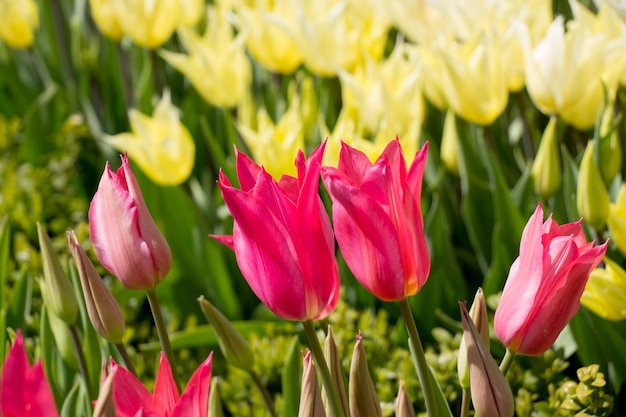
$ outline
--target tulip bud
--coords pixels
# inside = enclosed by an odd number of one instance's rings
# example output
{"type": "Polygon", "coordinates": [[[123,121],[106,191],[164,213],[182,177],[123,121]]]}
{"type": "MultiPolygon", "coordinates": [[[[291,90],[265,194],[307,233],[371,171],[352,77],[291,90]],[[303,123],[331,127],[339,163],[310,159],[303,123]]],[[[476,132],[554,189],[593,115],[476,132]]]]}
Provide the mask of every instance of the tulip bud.
{"type": "Polygon", "coordinates": [[[396,407],[396,417],[415,417],[416,415],[411,402],[404,386],[404,381],[400,381],[399,394],[398,392],[396,407]]]}
{"type": "Polygon", "coordinates": [[[610,204],[609,216],[607,221],[613,241],[616,245],[618,249],[622,254],[626,255],[626,184],[622,184],[618,193],[615,203],[610,204]]]}
{"type": "Polygon", "coordinates": [[[458,163],[459,157],[459,139],[456,124],[456,118],[454,112],[449,110],[446,113],[443,129],[440,154],[441,160],[446,169],[453,173],[458,175],[459,171],[459,167],[458,163]]]}
{"type": "Polygon", "coordinates": [[[621,142],[619,137],[618,130],[615,125],[615,116],[613,111],[614,101],[614,94],[613,99],[608,103],[603,113],[600,124],[599,135],[599,165],[601,174],[603,179],[607,185],[611,183],[616,174],[621,171],[622,163],[622,153],[621,142]]]}
{"type": "Polygon", "coordinates": [[[37,222],[37,229],[43,263],[44,280],[41,282],[44,301],[51,312],[66,323],[70,325],[74,324],[77,318],[78,310],[78,303],[71,283],[63,270],[49,238],[45,230],[41,224],[37,222]]]}
{"type": "Polygon", "coordinates": [[[351,415],[353,417],[382,417],[382,413],[377,394],[369,372],[365,351],[362,342],[362,335],[360,332],[356,338],[356,342],[353,353],[350,370],[349,387],[349,400],[351,415]]]}
{"type": "Polygon", "coordinates": [[[582,159],[579,171],[577,193],[577,205],[578,211],[584,220],[597,230],[602,230],[609,215],[610,202],[607,188],[602,178],[594,157],[595,140],[590,140],[588,144],[582,159]]]}
{"type": "MultiPolygon", "coordinates": [[[[485,300],[483,292],[481,288],[479,288],[476,293],[474,300],[469,312],[472,321],[477,328],[484,343],[489,349],[489,325],[485,300]]],[[[470,379],[467,352],[467,345],[464,337],[460,342],[457,364],[457,369],[459,381],[462,388],[466,389],[470,389],[470,379]]]]}
{"type": "MultiPolygon", "coordinates": [[[[348,405],[342,373],[341,365],[341,361],[336,343],[335,343],[331,327],[329,324],[327,335],[324,346],[324,356],[330,371],[331,378],[334,382],[337,388],[339,396],[345,415],[349,415],[348,405]]],[[[329,401],[328,402],[326,391],[323,391],[323,398],[327,416],[332,416],[331,405],[329,401]]]]}
{"type": "Polygon", "coordinates": [[[46,314],[51,331],[54,339],[55,345],[62,359],[76,371],[78,368],[78,361],[72,340],[72,337],[67,323],[54,314],[55,313],[47,308],[46,314]]]}
{"type": "Polygon", "coordinates": [[[254,363],[254,356],[250,346],[246,340],[234,327],[227,318],[208,301],[202,295],[197,299],[204,315],[212,325],[216,334],[220,348],[226,359],[233,365],[244,370],[251,371],[254,363]]]}
{"type": "Polygon", "coordinates": [[[101,33],[110,39],[116,41],[121,40],[124,35],[124,33],[120,25],[113,2],[109,0],[89,0],[89,6],[94,22],[101,33]]]}
{"type": "Polygon", "coordinates": [[[111,370],[111,371],[102,382],[97,400],[96,400],[94,408],[93,417],[116,417],[112,396],[112,390],[113,380],[117,371],[117,367],[111,370]]]}
{"type": "Polygon", "coordinates": [[[468,360],[470,372],[470,382],[472,401],[477,415],[483,417],[498,417],[513,416],[514,410],[514,398],[510,387],[495,361],[491,355],[480,334],[474,325],[464,303],[460,303],[463,328],[463,338],[466,343],[468,360]]]}
{"type": "Polygon", "coordinates": [[[0,41],[12,48],[16,48],[21,49],[30,47],[33,43],[34,39],[34,33],[39,26],[39,17],[38,2],[31,0],[22,0],[18,1],[3,1],[2,8],[0,15],[0,41]]]}
{"type": "Polygon", "coordinates": [[[314,363],[311,357],[311,353],[307,350],[304,356],[301,396],[298,417],[326,417],[321,395],[320,387],[317,379],[317,375],[314,363]]]}
{"type": "Polygon", "coordinates": [[[125,330],[125,323],[123,314],[119,305],[102,280],[95,267],[78,241],[73,232],[67,232],[68,242],[70,249],[76,263],[81,283],[88,315],[93,326],[96,331],[100,336],[114,344],[122,343],[125,330]]]}
{"type": "Polygon", "coordinates": [[[209,392],[208,407],[208,416],[213,417],[224,417],[223,409],[219,394],[219,378],[215,377],[212,380],[211,387],[209,392]]]}
{"type": "Polygon", "coordinates": [[[543,198],[547,198],[555,194],[558,190],[561,184],[561,174],[559,150],[558,148],[559,142],[556,132],[557,120],[557,116],[552,116],[542,136],[540,144],[534,161],[532,165],[531,176],[533,180],[535,192],[543,198]]]}

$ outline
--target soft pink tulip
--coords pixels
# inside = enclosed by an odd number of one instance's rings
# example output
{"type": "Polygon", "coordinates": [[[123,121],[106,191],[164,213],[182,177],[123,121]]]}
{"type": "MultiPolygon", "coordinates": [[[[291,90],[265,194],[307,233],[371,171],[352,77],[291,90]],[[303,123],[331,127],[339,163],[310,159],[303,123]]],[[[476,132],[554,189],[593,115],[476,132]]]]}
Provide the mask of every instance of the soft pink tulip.
{"type": "Polygon", "coordinates": [[[520,254],[511,267],[495,316],[494,326],[496,335],[510,351],[520,354],[531,355],[538,355],[549,349],[559,334],[579,309],[581,296],[591,271],[598,265],[605,253],[608,242],[596,247],[592,242],[587,242],[582,227],[582,221],[567,224],[560,226],[550,217],[543,223],[543,211],[540,203],[523,231],[520,246],[520,254]]]}
{"type": "Polygon", "coordinates": [[[126,154],[122,159],[122,165],[115,173],[107,163],[97,191],[92,200],[89,211],[89,220],[91,240],[100,263],[113,274],[128,288],[138,290],[152,290],[169,272],[171,265],[171,253],[168,245],[148,211],[136,179],[130,167],[126,154]]]}
{"type": "Polygon", "coordinates": [[[2,372],[2,378],[0,384],[0,415],[14,417],[57,417],[58,413],[51,389],[43,371],[41,361],[39,361],[31,368],[28,363],[28,358],[23,343],[22,333],[18,330],[15,342],[6,357],[2,372]]]}
{"type": "Polygon", "coordinates": [[[164,354],[162,352],[153,394],[130,372],[116,363],[111,358],[112,390],[112,399],[116,413],[116,417],[136,417],[140,416],[161,417],[206,417],[208,412],[208,402],[211,378],[212,352],[193,374],[183,393],[179,396],[177,388],[172,376],[171,368],[164,354]]]}
{"type": "Polygon", "coordinates": [[[360,283],[369,291],[384,301],[397,301],[417,293],[427,280],[430,269],[430,263],[421,210],[421,187],[427,152],[427,144],[419,151],[408,170],[398,138],[390,142],[373,165],[365,154],[342,142],[338,168],[324,167],[321,173],[333,203],[332,209],[335,233],[339,246],[349,268],[360,283]]]}
{"type": "Polygon", "coordinates": [[[264,169],[236,150],[237,173],[241,189],[234,188],[221,171],[219,183],[224,201],[234,219],[233,236],[214,237],[233,248],[242,274],[256,295],[273,312],[282,318],[300,321],[323,318],[333,310],[337,303],[340,289],[340,282],[335,253],[333,233],[328,215],[318,194],[320,165],[324,150],[325,143],[314,149],[307,162],[301,151],[296,158],[298,178],[284,175],[278,183],[264,169]]]}

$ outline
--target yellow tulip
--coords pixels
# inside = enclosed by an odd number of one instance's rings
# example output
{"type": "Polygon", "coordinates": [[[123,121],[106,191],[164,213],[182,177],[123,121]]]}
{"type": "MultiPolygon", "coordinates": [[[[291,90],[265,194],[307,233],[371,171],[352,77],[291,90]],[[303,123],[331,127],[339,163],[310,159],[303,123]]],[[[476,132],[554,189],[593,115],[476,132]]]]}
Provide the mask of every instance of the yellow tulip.
{"type": "Polygon", "coordinates": [[[181,13],[181,6],[179,0],[112,0],[116,15],[124,33],[127,36],[138,46],[148,48],[156,48],[168,40],[180,23],[181,13]]]}
{"type": "Polygon", "coordinates": [[[610,202],[608,192],[602,178],[594,157],[595,140],[588,141],[588,143],[582,158],[579,171],[577,187],[576,199],[578,211],[582,218],[598,231],[603,229],[609,216],[610,206],[610,202]]]}
{"type": "Polygon", "coordinates": [[[626,184],[622,184],[619,191],[616,201],[610,205],[609,215],[607,221],[608,227],[614,242],[620,252],[624,255],[626,255],[626,184]]]}
{"type": "Polygon", "coordinates": [[[94,22],[102,34],[115,41],[118,41],[123,38],[124,32],[119,22],[113,0],[89,0],[90,9],[94,22]]]}
{"type": "Polygon", "coordinates": [[[188,28],[180,28],[178,32],[181,41],[189,55],[176,53],[164,50],[159,51],[160,55],[171,65],[186,76],[194,87],[207,103],[219,107],[235,107],[243,98],[245,93],[250,87],[252,76],[251,65],[245,53],[244,44],[245,39],[242,33],[234,36],[232,27],[226,18],[226,11],[214,6],[209,6],[207,28],[202,38],[194,31],[188,28]]]}
{"type": "Polygon", "coordinates": [[[189,27],[196,25],[201,19],[205,9],[205,0],[178,0],[180,7],[180,25],[184,26],[189,27]]]}
{"type": "Polygon", "coordinates": [[[128,154],[151,180],[160,185],[178,185],[187,179],[191,173],[195,160],[195,144],[187,128],[179,120],[179,109],[172,105],[169,92],[166,91],[157,106],[152,117],[146,115],[134,109],[130,110],[129,115],[132,132],[106,137],[108,143],[117,149],[128,154]]]}
{"type": "Polygon", "coordinates": [[[248,4],[244,2],[237,9],[237,13],[241,19],[241,30],[247,31],[246,44],[252,57],[264,67],[273,72],[288,74],[292,73],[302,62],[302,56],[296,40],[298,31],[296,12],[296,3],[289,0],[280,0],[273,2],[258,0],[248,4]]]}
{"type": "Polygon", "coordinates": [[[39,20],[37,3],[32,0],[0,0],[0,41],[13,48],[22,49],[31,46],[34,40],[34,31],[39,27],[39,20]]]}
{"type": "Polygon", "coordinates": [[[626,319],[626,272],[616,263],[605,257],[604,259],[605,267],[595,269],[591,274],[581,298],[581,304],[603,318],[609,320],[617,321],[626,319]]]}
{"type": "Polygon", "coordinates": [[[293,162],[299,150],[304,149],[303,123],[300,113],[300,99],[296,97],[291,100],[290,106],[275,125],[263,107],[257,112],[257,129],[255,130],[248,126],[240,125],[238,129],[251,152],[254,160],[260,165],[264,166],[268,173],[278,180],[285,174],[295,176],[296,168],[293,162]]]}
{"type": "Polygon", "coordinates": [[[369,133],[375,132],[378,128],[383,108],[383,87],[377,65],[370,59],[364,67],[357,68],[353,73],[349,73],[343,70],[339,70],[339,77],[341,81],[342,93],[342,104],[343,108],[350,109],[356,114],[360,125],[369,133]]]}

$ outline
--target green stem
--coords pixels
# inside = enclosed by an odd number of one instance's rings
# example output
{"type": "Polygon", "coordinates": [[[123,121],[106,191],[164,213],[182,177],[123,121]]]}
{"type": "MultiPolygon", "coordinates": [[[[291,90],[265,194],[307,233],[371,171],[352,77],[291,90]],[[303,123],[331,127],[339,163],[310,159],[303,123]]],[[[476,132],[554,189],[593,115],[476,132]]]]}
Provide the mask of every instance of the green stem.
{"type": "Polygon", "coordinates": [[[462,397],[461,412],[460,417],[469,417],[470,406],[470,402],[471,398],[470,390],[464,388],[462,391],[462,397]]]}
{"type": "Polygon", "coordinates": [[[178,375],[176,363],[164,320],[162,314],[155,289],[151,289],[147,291],[148,298],[159,337],[162,348],[169,362],[172,372],[173,378],[179,392],[180,392],[181,386],[180,380],[178,375]]]}
{"type": "Polygon", "coordinates": [[[272,417],[278,417],[274,408],[273,403],[266,389],[257,373],[252,370],[249,373],[258,389],[261,395],[266,408],[269,413],[272,417]]]}
{"type": "Polygon", "coordinates": [[[426,361],[425,355],[413,316],[409,305],[408,298],[405,298],[399,302],[402,315],[409,337],[409,342],[412,349],[414,364],[418,373],[418,377],[424,393],[427,416],[436,416],[436,408],[435,397],[431,381],[430,369],[426,361]]]}
{"type": "Polygon", "coordinates": [[[504,357],[500,365],[500,369],[505,376],[508,372],[510,368],[514,361],[516,354],[507,349],[504,357]]]}
{"type": "Polygon", "coordinates": [[[326,391],[331,407],[333,415],[329,417],[347,417],[344,412],[339,395],[338,389],[335,385],[326,362],[322,348],[320,344],[312,320],[307,320],[302,322],[311,350],[313,356],[321,377],[323,386],[326,391]]]}
{"type": "Polygon", "coordinates": [[[78,332],[75,325],[69,325],[70,334],[73,347],[76,353],[77,358],[80,372],[83,378],[85,385],[86,390],[90,400],[94,400],[95,398],[94,393],[92,389],[85,357],[82,348],[82,346],[78,332]]]}
{"type": "Polygon", "coordinates": [[[126,349],[124,344],[122,343],[116,343],[115,345],[123,360],[126,367],[133,375],[138,376],[127,350],[126,349]]]}

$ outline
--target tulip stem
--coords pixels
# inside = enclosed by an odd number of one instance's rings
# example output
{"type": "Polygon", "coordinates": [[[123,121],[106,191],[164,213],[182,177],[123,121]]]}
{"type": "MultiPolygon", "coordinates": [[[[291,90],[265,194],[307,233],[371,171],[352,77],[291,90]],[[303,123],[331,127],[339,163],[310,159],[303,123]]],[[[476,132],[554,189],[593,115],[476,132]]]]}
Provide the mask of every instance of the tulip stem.
{"type": "Polygon", "coordinates": [[[155,289],[151,289],[147,291],[148,298],[159,337],[161,346],[169,362],[172,372],[173,378],[179,392],[180,394],[181,385],[178,373],[175,359],[165,324],[160,307],[155,289]]]}
{"type": "Polygon", "coordinates": [[[344,413],[339,394],[338,388],[331,377],[329,369],[325,357],[312,321],[310,319],[302,322],[313,356],[321,377],[323,386],[326,391],[331,406],[332,414],[330,417],[348,417],[344,413]]]}
{"type": "Polygon", "coordinates": [[[469,417],[470,402],[471,398],[471,394],[469,389],[463,388],[462,393],[462,400],[460,417],[469,417]]]}
{"type": "Polygon", "coordinates": [[[415,322],[409,304],[407,297],[399,301],[401,312],[409,337],[409,342],[412,349],[412,355],[416,369],[418,374],[418,378],[422,387],[424,395],[427,414],[429,416],[436,416],[436,409],[435,396],[431,381],[431,372],[426,360],[424,352],[415,322]]]}
{"type": "Polygon", "coordinates": [[[508,349],[507,349],[505,353],[505,355],[499,367],[505,377],[514,361],[516,355],[508,349]]]}
{"type": "Polygon", "coordinates": [[[266,408],[269,413],[272,417],[277,417],[276,411],[275,411],[273,402],[270,396],[257,373],[250,369],[249,373],[258,389],[261,395],[266,408]]]}
{"type": "Polygon", "coordinates": [[[75,351],[78,362],[79,370],[83,378],[88,396],[90,400],[95,399],[94,394],[92,390],[91,381],[89,377],[88,369],[82,347],[79,335],[75,325],[69,325],[70,334],[73,347],[75,351]]]}
{"type": "Polygon", "coordinates": [[[138,377],[136,370],[133,365],[127,350],[126,349],[124,344],[122,343],[116,343],[115,345],[123,360],[126,367],[131,373],[137,377],[138,377]]]}

